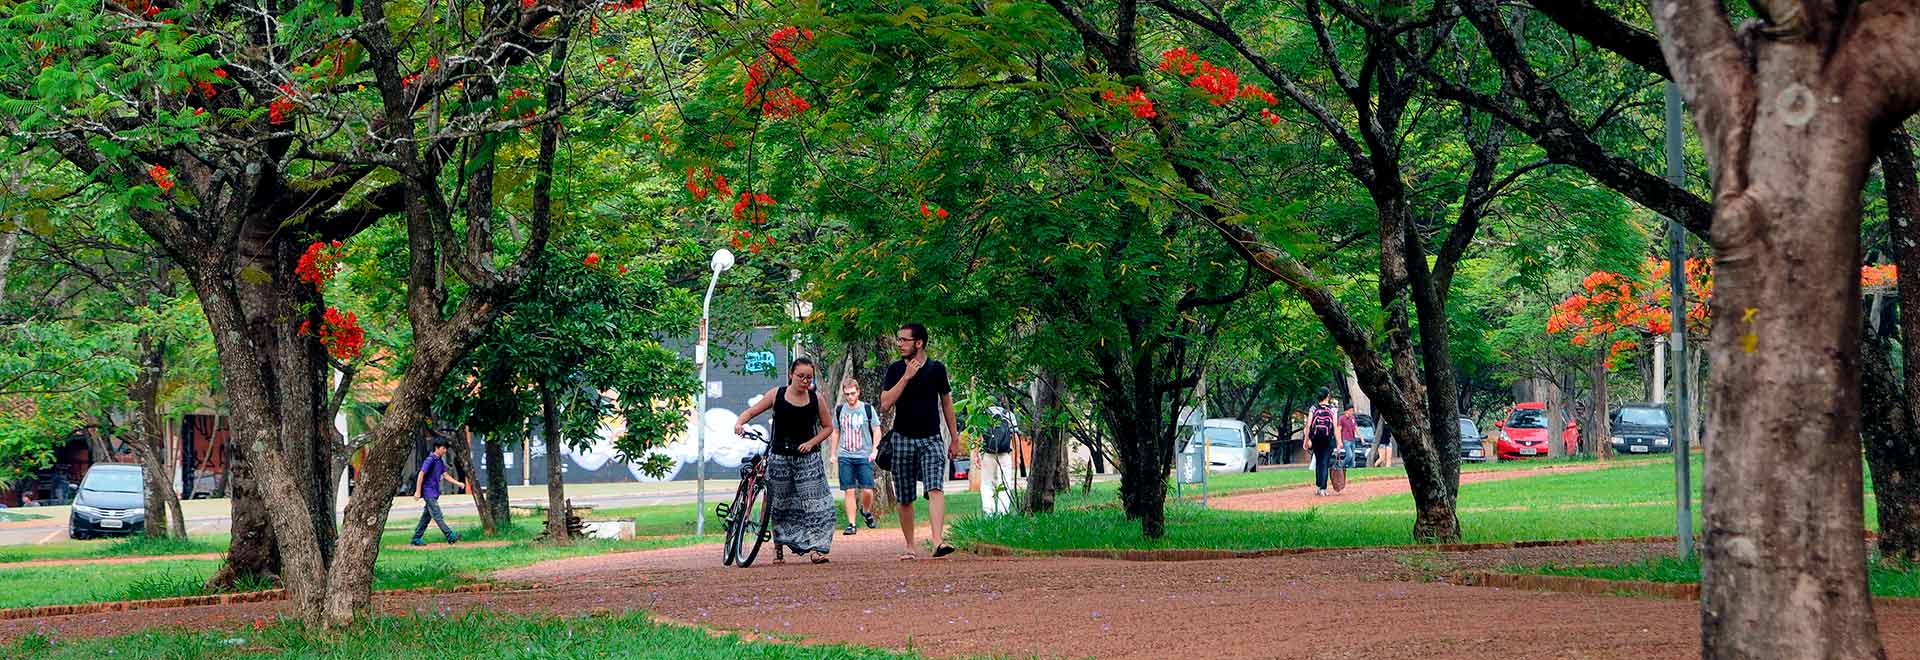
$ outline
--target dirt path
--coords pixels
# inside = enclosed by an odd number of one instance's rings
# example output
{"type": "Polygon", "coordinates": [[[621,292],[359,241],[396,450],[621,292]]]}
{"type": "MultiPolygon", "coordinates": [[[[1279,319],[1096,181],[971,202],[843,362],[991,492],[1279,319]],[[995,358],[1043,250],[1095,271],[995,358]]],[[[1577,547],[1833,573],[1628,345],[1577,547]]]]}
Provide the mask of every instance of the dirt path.
{"type": "MultiPolygon", "coordinates": [[[[1316,487],[1311,484],[1282,490],[1220,497],[1212,499],[1211,506],[1222,509],[1263,512],[1304,510],[1323,505],[1359,501],[1411,492],[1406,476],[1371,477],[1382,470],[1370,469],[1350,470],[1348,474],[1361,480],[1350,481],[1344,492],[1324,497],[1316,496],[1316,487]]],[[[1467,484],[1566,473],[1583,472],[1610,468],[1615,466],[1603,464],[1577,464],[1534,468],[1465,472],[1461,473],[1461,484],[1467,484]]]]}
{"type": "MultiPolygon", "coordinates": [[[[917,650],[934,657],[1000,654],[1023,657],[1163,658],[1204,648],[1204,656],[1224,658],[1614,658],[1636,660],[1696,657],[1698,609],[1692,602],[1636,598],[1579,596],[1467,587],[1417,580],[1424,574],[1518,563],[1628,561],[1665,551],[1662,545],[1618,545],[1448,553],[1383,551],[1337,552],[1259,559],[1171,563],[1068,559],[978,558],[963,554],[940,560],[897,561],[901,543],[898,531],[881,529],[836,539],[832,565],[757,565],[747,570],[718,567],[718,546],[707,545],[562,560],[502,572],[497,576],[521,587],[481,594],[384,598],[377,604],[384,613],[451,612],[477,608],[516,614],[577,614],[603,610],[644,609],[670,619],[718,628],[917,650]],[[1343,635],[1295,623],[1330,619],[1348,627],[1343,635]]],[[[284,602],[0,622],[0,640],[35,631],[53,636],[114,634],[149,626],[238,626],[283,610],[284,602]]],[[[1877,608],[1891,658],[1920,660],[1920,607],[1884,604],[1877,608]]]]}
{"type": "Polygon", "coordinates": [[[199,554],[155,555],[104,558],[54,559],[0,563],[0,574],[9,569],[85,565],[127,564],[160,561],[221,560],[223,556],[217,553],[197,553],[199,554]]]}

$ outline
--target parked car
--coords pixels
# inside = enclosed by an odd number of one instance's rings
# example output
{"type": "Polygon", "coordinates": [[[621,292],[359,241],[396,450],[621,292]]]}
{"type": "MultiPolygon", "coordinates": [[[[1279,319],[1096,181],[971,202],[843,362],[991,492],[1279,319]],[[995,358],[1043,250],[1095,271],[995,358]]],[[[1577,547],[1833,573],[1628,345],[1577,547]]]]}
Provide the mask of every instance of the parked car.
{"type": "Polygon", "coordinates": [[[1485,462],[1487,458],[1487,451],[1484,444],[1485,435],[1481,433],[1474,421],[1466,417],[1460,417],[1458,421],[1461,438],[1461,460],[1469,462],[1485,462]]]}
{"type": "MultiPolygon", "coordinates": [[[[1539,402],[1517,402],[1506,419],[1495,424],[1500,430],[1496,445],[1496,453],[1500,459],[1505,460],[1541,457],[1551,455],[1548,443],[1546,404],[1539,402]]],[[[1578,429],[1574,421],[1568,420],[1563,430],[1564,449],[1567,454],[1577,453],[1578,443],[1578,429]]]]}
{"type": "MultiPolygon", "coordinates": [[[[1202,434],[1205,439],[1205,449],[1210,472],[1251,472],[1257,469],[1258,446],[1248,434],[1245,423],[1228,417],[1204,420],[1202,434]]],[[[1201,444],[1189,441],[1184,446],[1183,451],[1190,452],[1200,450],[1201,444]]],[[[1192,426],[1182,426],[1182,436],[1192,439],[1192,426]]]]}
{"type": "Polygon", "coordinates": [[[969,479],[970,475],[971,460],[969,456],[964,455],[949,460],[949,479],[956,481],[964,481],[969,479]]]}
{"type": "Polygon", "coordinates": [[[1615,453],[1668,453],[1672,451],[1672,427],[1664,406],[1642,403],[1625,404],[1610,414],[1610,425],[1612,432],[1610,443],[1615,453]]]}
{"type": "Polygon", "coordinates": [[[115,464],[96,464],[87,471],[71,507],[69,537],[75,539],[87,539],[95,536],[132,534],[144,531],[145,517],[145,500],[142,468],[137,465],[115,464]]]}
{"type": "Polygon", "coordinates": [[[1375,442],[1376,430],[1373,420],[1370,415],[1362,414],[1355,414],[1356,438],[1349,441],[1354,445],[1353,450],[1355,464],[1363,467],[1370,465],[1377,450],[1375,442]]]}

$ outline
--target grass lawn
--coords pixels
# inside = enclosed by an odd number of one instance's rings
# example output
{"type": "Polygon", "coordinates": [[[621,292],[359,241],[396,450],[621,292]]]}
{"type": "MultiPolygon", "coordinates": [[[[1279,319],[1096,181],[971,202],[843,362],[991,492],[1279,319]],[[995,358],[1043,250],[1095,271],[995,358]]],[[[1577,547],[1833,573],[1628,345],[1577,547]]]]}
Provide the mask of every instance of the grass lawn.
{"type": "MultiPolygon", "coordinates": [[[[430,586],[447,587],[482,580],[492,571],[551,559],[678,546],[693,542],[690,537],[622,541],[586,540],[564,547],[551,547],[531,542],[540,529],[529,523],[514,527],[500,538],[511,541],[507,546],[484,547],[460,546],[423,551],[404,548],[411,535],[411,526],[389,526],[375,570],[375,590],[430,586]]],[[[200,585],[219,568],[219,560],[180,560],[136,563],[0,568],[0,608],[184,596],[206,593],[200,585]]],[[[459,530],[465,540],[481,540],[478,526],[459,530]]],[[[242,590],[265,589],[271,585],[253,584],[242,590]]],[[[440,533],[433,530],[427,538],[438,542],[440,533]]]]}
{"type": "MultiPolygon", "coordinates": [[[[1669,583],[1697,583],[1700,578],[1700,567],[1697,555],[1683,560],[1676,557],[1665,557],[1643,562],[1609,566],[1552,566],[1508,567],[1507,572],[1517,573],[1585,577],[1612,580],[1660,582],[1669,583]]],[[[1869,568],[1869,579],[1872,592],[1877,596],[1890,597],[1920,598],[1920,565],[1876,563],[1869,568]]]]}
{"type": "Polygon", "coordinates": [[[916,658],[916,654],[845,645],[802,645],[780,642],[744,641],[734,634],[715,635],[706,630],[653,623],[641,613],[562,618],[516,617],[475,612],[459,615],[377,617],[351,630],[335,633],[312,630],[292,622],[278,621],[257,629],[194,631],[151,631],[111,638],[52,642],[41,636],[28,636],[0,649],[0,657],[90,660],[105,657],[128,657],[181,659],[260,657],[382,660],[403,657],[518,658],[568,658],[643,657],[664,659],[751,658],[766,660],[916,658]]]}
{"type": "MultiPolygon", "coordinates": [[[[1355,502],[1330,501],[1327,505],[1303,512],[1257,513],[1204,509],[1189,503],[1169,506],[1166,538],[1150,541],[1140,538],[1138,526],[1113,507],[1064,511],[1041,517],[967,518],[957,522],[951,536],[961,543],[989,543],[1034,550],[1081,549],[1183,548],[1250,550],[1273,548],[1411,545],[1412,495],[1396,495],[1355,502]]],[[[1462,485],[1459,505],[1464,542],[1478,542],[1671,535],[1673,531],[1672,468],[1668,461],[1622,461],[1620,466],[1596,471],[1552,474],[1462,485]]],[[[1477,469],[1522,469],[1533,464],[1501,464],[1477,469]]]]}

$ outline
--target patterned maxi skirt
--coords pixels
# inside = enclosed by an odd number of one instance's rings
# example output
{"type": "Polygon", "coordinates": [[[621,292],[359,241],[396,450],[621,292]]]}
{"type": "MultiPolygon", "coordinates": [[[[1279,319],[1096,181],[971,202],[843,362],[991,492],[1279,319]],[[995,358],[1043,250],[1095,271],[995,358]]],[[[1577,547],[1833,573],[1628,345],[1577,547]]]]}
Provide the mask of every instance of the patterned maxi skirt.
{"type": "Polygon", "coordinates": [[[772,497],[771,513],[774,543],[799,553],[810,552],[829,553],[837,519],[821,452],[817,451],[799,456],[771,455],[768,470],[769,489],[772,497]]]}

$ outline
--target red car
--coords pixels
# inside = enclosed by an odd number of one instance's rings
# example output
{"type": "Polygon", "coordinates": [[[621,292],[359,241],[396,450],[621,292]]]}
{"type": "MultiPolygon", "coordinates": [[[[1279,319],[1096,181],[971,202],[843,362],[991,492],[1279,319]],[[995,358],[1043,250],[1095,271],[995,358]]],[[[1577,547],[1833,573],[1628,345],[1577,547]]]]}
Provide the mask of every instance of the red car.
{"type": "MultiPolygon", "coordinates": [[[[1516,404],[1506,420],[1496,423],[1500,430],[1496,444],[1496,453],[1501,460],[1509,460],[1542,457],[1550,455],[1546,405],[1541,402],[1521,402],[1516,404]]],[[[1565,453],[1569,455],[1577,453],[1578,446],[1578,429],[1574,421],[1568,420],[1563,431],[1565,453]]]]}

